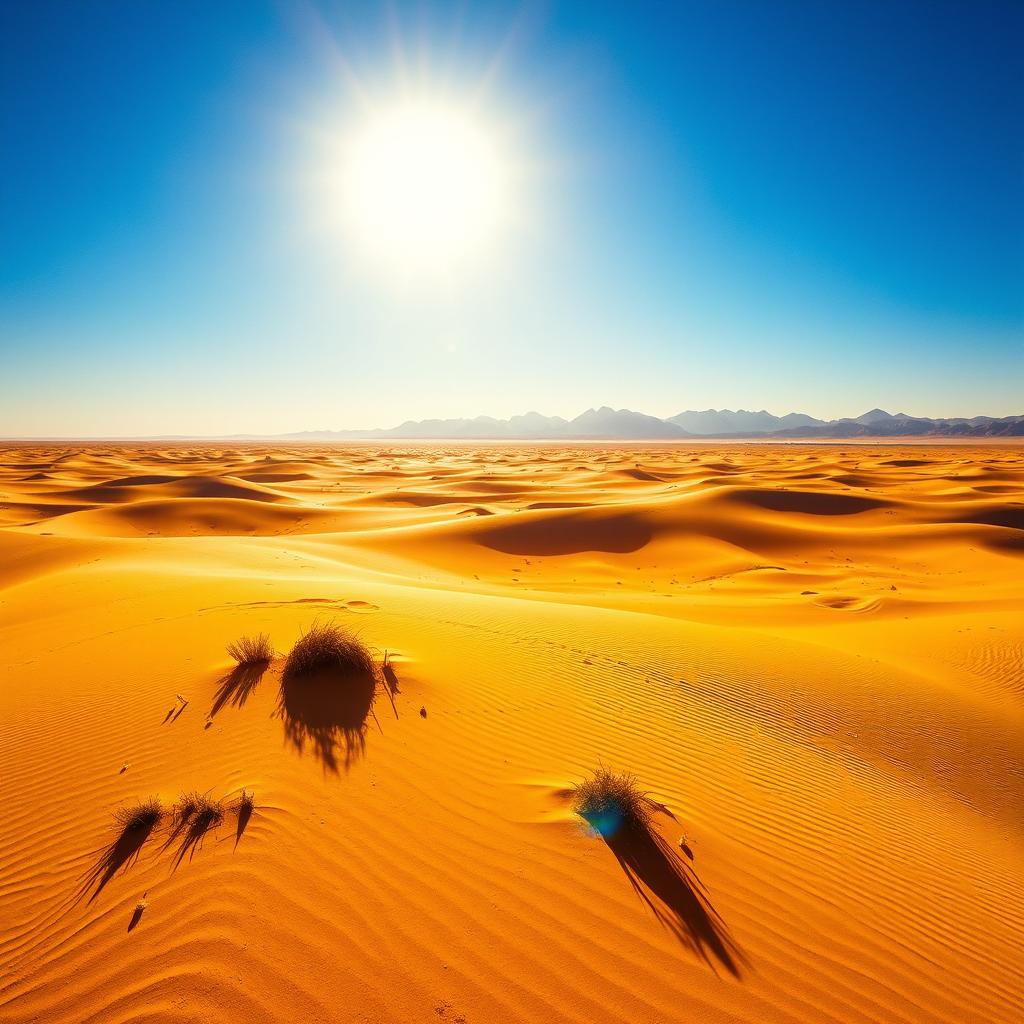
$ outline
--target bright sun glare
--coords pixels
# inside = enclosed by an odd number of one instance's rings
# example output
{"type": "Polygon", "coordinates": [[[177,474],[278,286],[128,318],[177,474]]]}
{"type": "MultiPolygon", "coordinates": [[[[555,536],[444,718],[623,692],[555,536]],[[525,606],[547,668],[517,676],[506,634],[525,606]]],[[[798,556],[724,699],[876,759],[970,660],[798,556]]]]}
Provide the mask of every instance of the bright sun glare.
{"type": "Polygon", "coordinates": [[[375,109],[346,134],[341,157],[341,196],[345,220],[363,247],[393,267],[415,270],[447,270],[481,254],[510,215],[510,168],[495,132],[489,131],[481,118],[452,105],[426,100],[406,100],[384,109],[375,109]]]}

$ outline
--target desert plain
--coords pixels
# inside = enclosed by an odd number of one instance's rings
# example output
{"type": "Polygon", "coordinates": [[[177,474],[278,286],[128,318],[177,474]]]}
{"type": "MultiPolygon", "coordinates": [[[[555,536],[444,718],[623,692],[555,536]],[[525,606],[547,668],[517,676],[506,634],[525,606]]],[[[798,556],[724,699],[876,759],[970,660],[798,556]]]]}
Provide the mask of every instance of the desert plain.
{"type": "Polygon", "coordinates": [[[1024,448],[1010,444],[391,444],[311,445],[170,442],[141,444],[6,444],[0,454],[0,1019],[9,1024],[111,1022],[690,1022],[994,1024],[1024,1020],[1024,798],[1024,448]],[[383,667],[372,705],[355,720],[291,706],[282,696],[282,656],[316,623],[338,622],[361,638],[383,667]],[[573,787],[602,765],[633,774],[655,805],[653,844],[641,849],[612,842],[573,813],[573,787]],[[224,819],[191,837],[164,820],[125,847],[114,814],[152,796],[168,807],[193,790],[223,803],[224,819]],[[266,633],[278,654],[261,672],[240,672],[224,650],[234,639],[266,633]]]}

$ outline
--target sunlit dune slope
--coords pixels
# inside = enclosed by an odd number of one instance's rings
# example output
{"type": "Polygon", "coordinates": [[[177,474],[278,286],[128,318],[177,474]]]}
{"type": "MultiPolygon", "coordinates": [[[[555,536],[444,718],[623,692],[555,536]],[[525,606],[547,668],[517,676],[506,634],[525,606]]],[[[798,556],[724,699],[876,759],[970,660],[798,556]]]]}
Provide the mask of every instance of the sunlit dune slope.
{"type": "Polygon", "coordinates": [[[1024,1018],[1024,922],[1019,881],[1024,855],[1024,459],[1019,446],[494,446],[20,445],[0,449],[0,1020],[13,1022],[343,1021],[588,1022],[1011,1022],[1024,1018]],[[315,621],[341,623],[370,646],[378,666],[376,688],[333,694],[288,682],[283,656],[315,621]],[[653,833],[600,836],[571,811],[572,786],[600,764],[633,772],[656,804],[653,833]],[[276,657],[239,670],[224,651],[231,640],[268,633],[276,657]],[[165,808],[160,821],[119,832],[114,813],[152,796],[165,808]],[[222,804],[220,820],[174,819],[174,803],[192,790],[222,804]]]}

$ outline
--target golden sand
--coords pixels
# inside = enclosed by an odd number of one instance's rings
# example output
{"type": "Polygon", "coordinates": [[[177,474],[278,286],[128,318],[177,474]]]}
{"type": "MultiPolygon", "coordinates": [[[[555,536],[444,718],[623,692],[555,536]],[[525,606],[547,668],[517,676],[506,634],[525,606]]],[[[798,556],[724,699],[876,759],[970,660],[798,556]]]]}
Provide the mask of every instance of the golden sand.
{"type": "Polygon", "coordinates": [[[1021,753],[1024,746],[1024,466],[1020,447],[934,446],[118,445],[11,446],[0,451],[0,1015],[4,1022],[356,1021],[541,1022],[1009,1022],[1024,1019],[1021,753]],[[348,626],[388,665],[369,708],[326,709],[282,684],[282,656],[263,669],[236,669],[224,647],[241,636],[268,633],[281,656],[318,619],[348,626]],[[600,764],[633,772],[659,805],[648,846],[627,847],[590,831],[570,807],[571,786],[600,764]],[[155,795],[166,811],[155,827],[118,837],[114,812],[155,795]],[[175,823],[173,803],[192,790],[222,803],[223,819],[175,823]]]}

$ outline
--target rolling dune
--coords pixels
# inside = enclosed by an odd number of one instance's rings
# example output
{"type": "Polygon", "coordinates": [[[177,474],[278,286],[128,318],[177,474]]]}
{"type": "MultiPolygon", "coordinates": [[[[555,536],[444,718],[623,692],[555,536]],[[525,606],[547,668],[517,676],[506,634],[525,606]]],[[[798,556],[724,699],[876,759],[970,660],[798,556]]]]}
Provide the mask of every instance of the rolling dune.
{"type": "Polygon", "coordinates": [[[0,449],[0,966],[0,1020],[17,1024],[216,1021],[664,1022],[999,1024],[1024,1018],[1024,814],[1024,458],[1021,447],[893,445],[297,445],[157,444],[15,445],[0,449]],[[267,632],[282,655],[315,620],[341,621],[389,663],[375,692],[343,708],[288,687],[281,656],[254,670],[236,668],[223,649],[240,636],[267,632]],[[661,808],[644,840],[602,839],[571,812],[571,787],[601,763],[633,772],[661,808]],[[156,795],[166,808],[193,789],[223,802],[224,818],[207,829],[184,829],[167,814],[150,829],[118,832],[114,812],[156,795]],[[251,815],[237,804],[243,790],[256,795],[251,815]]]}

